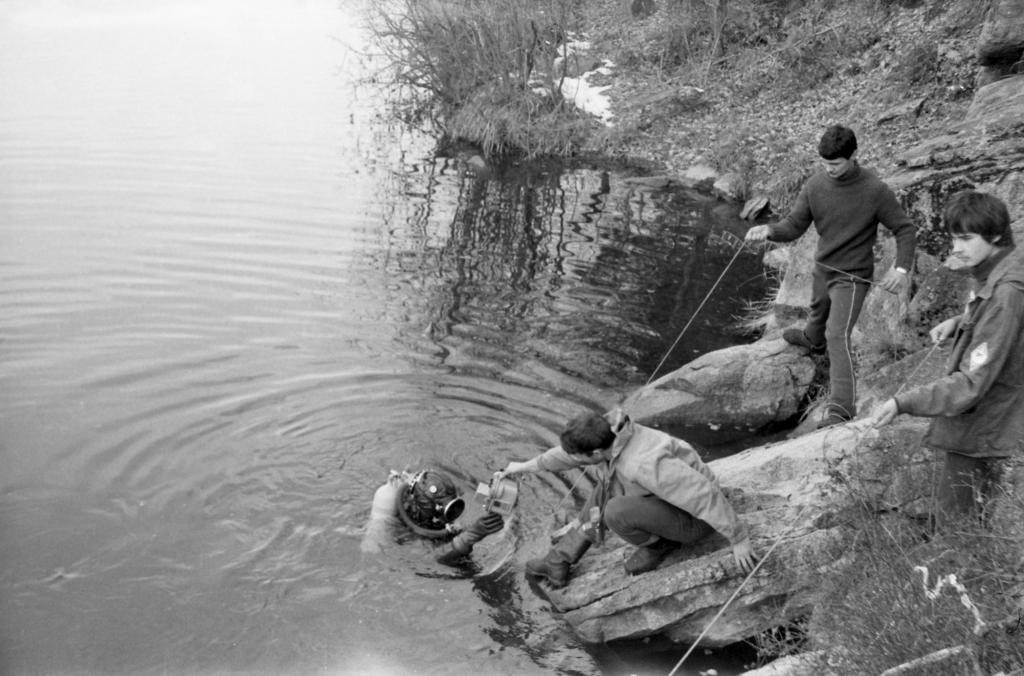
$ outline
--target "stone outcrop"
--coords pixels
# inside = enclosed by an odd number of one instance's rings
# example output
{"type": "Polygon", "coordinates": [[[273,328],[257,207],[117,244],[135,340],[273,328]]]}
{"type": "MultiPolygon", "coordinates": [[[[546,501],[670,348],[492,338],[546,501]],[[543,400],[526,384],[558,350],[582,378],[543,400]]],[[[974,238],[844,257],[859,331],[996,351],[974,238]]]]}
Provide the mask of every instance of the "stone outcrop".
{"type": "Polygon", "coordinates": [[[984,84],[1015,73],[1020,75],[1020,65],[1024,60],[1024,0],[997,0],[991,11],[990,18],[983,27],[977,51],[978,62],[982,67],[979,77],[979,83],[984,84]]]}
{"type": "MultiPolygon", "coordinates": [[[[911,512],[921,508],[932,463],[919,447],[926,421],[908,420],[880,431],[853,422],[756,448],[710,463],[732,503],[750,528],[759,552],[772,552],[761,570],[730,600],[744,579],[725,540],[716,534],[695,548],[677,551],[657,570],[629,578],[620,564],[633,549],[613,536],[581,560],[568,587],[550,592],[549,599],[582,640],[595,643],[662,634],[681,642],[693,642],[704,632],[703,645],[720,646],[742,640],[806,614],[815,603],[816,581],[842,565],[851,510],[865,508],[911,512]],[[727,602],[721,617],[708,627],[727,602]]],[[[896,390],[935,378],[944,360],[927,346],[927,329],[957,311],[964,299],[964,279],[943,269],[939,263],[948,243],[941,229],[941,211],[949,195],[964,188],[978,189],[998,195],[1009,207],[1018,244],[1024,246],[1024,76],[1018,73],[1024,49],[1024,0],[1000,0],[994,3],[979,46],[980,86],[963,121],[905,153],[899,172],[883,178],[895,189],[920,228],[914,287],[902,295],[871,293],[854,337],[860,360],[860,411],[896,390]]],[[[693,420],[756,427],[793,416],[806,396],[814,366],[809,357],[775,339],[764,339],[757,344],[706,355],[647,386],[623,404],[638,421],[668,426],[692,424],[693,420]]],[[[795,322],[807,303],[814,239],[811,233],[789,248],[777,301],[780,324],[795,322]]],[[[891,239],[882,238],[876,254],[879,270],[890,266],[895,248],[891,239]]],[[[682,181],[714,183],[714,174],[696,174],[682,181]]]]}
{"type": "MultiPolygon", "coordinates": [[[[705,633],[700,645],[721,646],[740,641],[772,626],[780,626],[808,613],[814,604],[816,581],[842,565],[851,512],[868,504],[884,509],[912,509],[925,494],[929,462],[916,448],[922,424],[910,422],[878,432],[861,423],[834,427],[787,441],[747,451],[711,463],[733,505],[749,527],[755,546],[762,555],[772,550],[760,571],[744,586],[723,615],[705,633]]],[[[625,573],[621,562],[634,549],[613,536],[587,554],[576,568],[567,588],[549,591],[549,599],[582,640],[595,643],[661,634],[683,643],[696,641],[746,577],[733,560],[727,540],[715,534],[696,547],[678,551],[656,570],[633,578],[625,573]]]]}
{"type": "Polygon", "coordinates": [[[752,431],[773,423],[785,422],[798,414],[815,373],[815,364],[804,352],[777,339],[733,347],[709,353],[660,378],[628,397],[622,405],[637,420],[652,426],[672,426],[688,421],[699,421],[710,426],[744,427],[752,431]]]}
{"type": "Polygon", "coordinates": [[[744,672],[744,676],[839,676],[836,672],[830,669],[827,661],[827,657],[821,650],[803,654],[786,656],[778,659],[760,668],[744,672]]]}

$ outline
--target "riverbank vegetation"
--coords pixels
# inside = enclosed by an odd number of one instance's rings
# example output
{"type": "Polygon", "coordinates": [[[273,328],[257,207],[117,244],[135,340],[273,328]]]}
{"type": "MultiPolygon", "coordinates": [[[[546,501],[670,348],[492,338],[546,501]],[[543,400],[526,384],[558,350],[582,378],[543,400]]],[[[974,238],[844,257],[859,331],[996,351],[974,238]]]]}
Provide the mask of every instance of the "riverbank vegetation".
{"type": "Polygon", "coordinates": [[[823,125],[838,120],[859,129],[862,161],[884,171],[894,165],[897,154],[964,112],[974,88],[973,46],[989,3],[966,0],[592,0],[511,0],[499,4],[477,0],[393,0],[377,5],[370,23],[406,120],[431,123],[442,139],[466,141],[490,157],[597,154],[653,165],[673,174],[697,163],[742,175],[748,191],[768,194],[776,207],[784,208],[812,165],[814,145],[823,125]],[[614,114],[611,127],[576,109],[560,92],[567,46],[575,38],[589,42],[586,65],[613,62],[610,72],[591,77],[594,86],[607,86],[614,114]],[[920,100],[912,115],[895,115],[883,124],[877,123],[893,106],[920,100]]]}
{"type": "MultiPolygon", "coordinates": [[[[986,507],[936,529],[924,511],[919,519],[908,516],[908,511],[878,510],[878,506],[858,497],[868,493],[859,489],[857,477],[836,475],[832,478],[861,506],[853,522],[846,525],[853,538],[837,547],[834,557],[845,562],[840,570],[820,580],[821,591],[811,615],[795,625],[770,632],[756,642],[763,660],[800,653],[820,656],[822,673],[899,675],[944,674],[949,676],[1012,673],[1024,667],[1024,610],[1020,605],[1024,590],[1021,566],[1024,506],[1018,498],[1000,491],[986,507]]],[[[901,449],[892,449],[892,463],[898,463],[901,449]]],[[[907,474],[893,466],[891,476],[907,474]]],[[[931,477],[921,476],[920,481],[930,483],[931,477]]]]}
{"type": "Polygon", "coordinates": [[[519,153],[528,157],[572,155],[583,145],[593,121],[563,99],[552,63],[566,49],[565,36],[580,32],[579,4],[571,0],[506,0],[500,3],[475,0],[394,0],[376,5],[371,11],[370,26],[388,69],[388,78],[400,93],[398,101],[408,121],[427,122],[444,138],[476,145],[488,157],[519,153]]]}

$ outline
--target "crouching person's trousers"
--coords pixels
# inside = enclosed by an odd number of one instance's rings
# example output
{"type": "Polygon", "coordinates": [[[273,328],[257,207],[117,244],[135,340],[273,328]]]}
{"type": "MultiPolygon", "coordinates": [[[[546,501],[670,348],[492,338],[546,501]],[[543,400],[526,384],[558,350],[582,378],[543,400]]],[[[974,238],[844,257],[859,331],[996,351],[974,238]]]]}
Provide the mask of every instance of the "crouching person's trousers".
{"type": "Polygon", "coordinates": [[[609,499],[605,507],[604,518],[605,524],[625,541],[633,545],[642,546],[652,541],[654,536],[685,544],[695,542],[714,531],[709,525],[686,512],[657,497],[618,496],[609,499]]]}

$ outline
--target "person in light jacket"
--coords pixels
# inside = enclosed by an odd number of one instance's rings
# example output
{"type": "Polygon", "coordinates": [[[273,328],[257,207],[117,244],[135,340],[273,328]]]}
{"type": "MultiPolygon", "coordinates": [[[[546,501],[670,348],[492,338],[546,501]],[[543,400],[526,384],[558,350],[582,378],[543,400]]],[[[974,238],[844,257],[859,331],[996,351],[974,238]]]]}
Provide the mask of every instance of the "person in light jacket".
{"type": "Polygon", "coordinates": [[[715,530],[731,542],[735,560],[743,571],[750,573],[757,561],[747,530],[720,489],[717,479],[692,446],[663,432],[634,423],[618,408],[605,414],[587,413],[572,419],[561,434],[561,445],[550,449],[527,461],[513,461],[494,475],[497,480],[509,474],[544,471],[556,472],[588,465],[599,465],[602,471],[602,480],[566,533],[545,556],[526,562],[526,574],[559,589],[568,583],[571,568],[602,535],[606,526],[637,549],[624,564],[628,573],[637,574],[655,569],[670,552],[682,545],[694,543],[715,530]]]}

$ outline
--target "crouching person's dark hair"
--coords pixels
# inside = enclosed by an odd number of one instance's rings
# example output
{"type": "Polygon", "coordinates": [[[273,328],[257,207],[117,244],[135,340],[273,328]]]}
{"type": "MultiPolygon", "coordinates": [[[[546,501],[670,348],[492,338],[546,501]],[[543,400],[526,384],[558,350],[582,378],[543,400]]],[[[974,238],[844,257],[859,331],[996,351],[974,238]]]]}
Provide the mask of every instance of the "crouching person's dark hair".
{"type": "Polygon", "coordinates": [[[568,453],[578,455],[587,455],[596,450],[609,448],[615,440],[615,436],[608,421],[601,415],[596,413],[585,413],[569,421],[560,436],[561,446],[568,453]]]}

